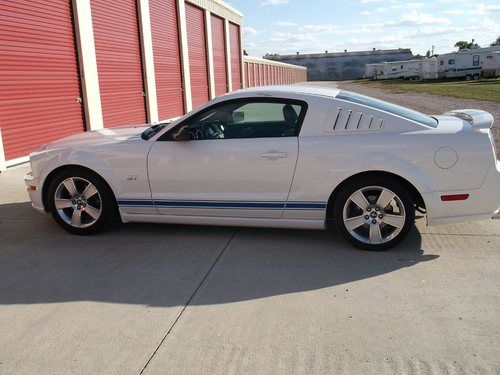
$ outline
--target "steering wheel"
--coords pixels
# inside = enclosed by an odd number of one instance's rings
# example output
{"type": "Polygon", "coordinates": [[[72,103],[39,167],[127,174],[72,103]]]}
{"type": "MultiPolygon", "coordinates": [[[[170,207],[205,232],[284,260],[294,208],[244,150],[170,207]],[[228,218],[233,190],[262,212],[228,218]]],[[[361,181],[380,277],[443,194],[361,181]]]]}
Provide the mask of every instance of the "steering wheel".
{"type": "Polygon", "coordinates": [[[220,137],[223,133],[218,126],[222,125],[222,121],[220,121],[209,124],[207,124],[205,130],[206,138],[209,139],[219,139],[220,137]]]}

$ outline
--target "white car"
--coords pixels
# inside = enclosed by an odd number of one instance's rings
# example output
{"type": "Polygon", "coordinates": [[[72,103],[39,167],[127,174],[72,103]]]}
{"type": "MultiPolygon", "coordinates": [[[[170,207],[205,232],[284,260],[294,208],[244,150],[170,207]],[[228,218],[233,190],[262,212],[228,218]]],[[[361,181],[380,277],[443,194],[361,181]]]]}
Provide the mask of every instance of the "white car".
{"type": "Polygon", "coordinates": [[[149,127],[135,126],[112,128],[78,134],[53,143],[30,155],[32,171],[25,178],[32,204],[37,210],[50,213],[63,228],[75,234],[90,234],[102,229],[118,215],[122,222],[146,222],[316,229],[326,229],[333,223],[348,241],[362,249],[379,250],[390,248],[403,240],[414,224],[416,210],[425,214],[429,225],[491,218],[498,215],[500,204],[500,162],[496,160],[492,131],[493,118],[489,113],[475,110],[460,110],[432,117],[395,105],[346,91],[305,86],[274,86],[242,90],[219,97],[178,120],[149,127]]]}

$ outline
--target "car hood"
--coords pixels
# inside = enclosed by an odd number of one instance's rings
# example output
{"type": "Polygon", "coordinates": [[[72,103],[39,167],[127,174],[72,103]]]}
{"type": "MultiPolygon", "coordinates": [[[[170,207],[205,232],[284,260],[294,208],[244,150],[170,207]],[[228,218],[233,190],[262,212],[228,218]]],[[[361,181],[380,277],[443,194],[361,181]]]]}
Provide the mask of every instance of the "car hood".
{"type": "Polygon", "coordinates": [[[141,139],[141,133],[151,125],[143,124],[145,125],[130,125],[103,129],[86,132],[81,133],[63,138],[43,146],[40,151],[43,151],[51,149],[70,148],[80,148],[85,146],[92,145],[115,143],[130,140],[141,139]]]}

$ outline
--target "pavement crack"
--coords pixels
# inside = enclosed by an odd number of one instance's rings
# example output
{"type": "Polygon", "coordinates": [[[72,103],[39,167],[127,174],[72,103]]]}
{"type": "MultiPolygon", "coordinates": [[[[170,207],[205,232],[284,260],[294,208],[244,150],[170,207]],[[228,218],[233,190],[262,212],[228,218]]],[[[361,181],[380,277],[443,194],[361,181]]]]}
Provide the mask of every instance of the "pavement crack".
{"type": "Polygon", "coordinates": [[[225,251],[231,243],[238,231],[239,230],[234,230],[231,236],[216,258],[199,283],[174,321],[171,325],[166,333],[151,355],[148,360],[139,373],[139,375],[143,374],[146,369],[158,351],[169,335],[172,331],[176,324],[180,319],[184,312],[190,304],[193,299],[218,262],[221,258],[225,251]]]}
{"type": "Polygon", "coordinates": [[[472,237],[500,237],[500,235],[498,234],[474,234],[468,233],[470,234],[452,233],[442,233],[424,232],[420,232],[421,235],[430,235],[449,236],[453,236],[472,237]]]}

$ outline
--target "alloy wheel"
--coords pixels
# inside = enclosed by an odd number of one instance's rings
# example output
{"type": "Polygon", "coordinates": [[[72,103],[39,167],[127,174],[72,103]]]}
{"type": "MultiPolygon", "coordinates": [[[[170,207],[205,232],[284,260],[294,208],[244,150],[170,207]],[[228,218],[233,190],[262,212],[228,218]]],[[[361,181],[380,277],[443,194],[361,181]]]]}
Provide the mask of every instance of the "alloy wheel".
{"type": "Polygon", "coordinates": [[[370,186],[358,190],[351,195],[347,200],[343,209],[343,219],[344,225],[350,235],[359,241],[366,244],[374,245],[387,243],[397,237],[404,227],[406,219],[406,214],[402,200],[394,192],[387,188],[379,186],[370,186]]]}
{"type": "Polygon", "coordinates": [[[86,228],[91,226],[97,222],[101,216],[102,210],[102,202],[100,193],[94,185],[87,180],[80,177],[70,177],[61,182],[56,189],[54,196],[54,204],[58,214],[62,220],[73,227],[78,228],[86,228]]]}

